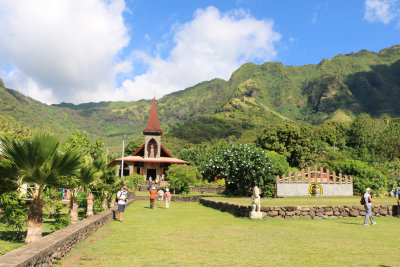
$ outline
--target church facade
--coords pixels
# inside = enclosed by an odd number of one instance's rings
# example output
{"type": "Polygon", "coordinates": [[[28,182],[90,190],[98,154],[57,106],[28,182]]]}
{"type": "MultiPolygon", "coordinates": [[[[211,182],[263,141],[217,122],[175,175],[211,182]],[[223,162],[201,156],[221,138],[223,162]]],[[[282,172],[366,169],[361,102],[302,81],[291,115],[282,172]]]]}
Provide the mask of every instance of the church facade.
{"type": "MultiPolygon", "coordinates": [[[[160,128],[156,104],[156,100],[154,98],[152,104],[149,116],[147,126],[144,130],[143,133],[145,141],[143,145],[135,152],[133,154],[123,158],[124,165],[123,174],[125,176],[135,173],[143,175],[144,180],[149,180],[151,176],[153,180],[157,179],[160,180],[165,176],[165,172],[171,164],[190,164],[189,162],[175,158],[161,145],[162,132],[160,128]]],[[[121,170],[122,158],[119,158],[112,161],[107,165],[112,166],[119,166],[118,174],[121,170]]]]}

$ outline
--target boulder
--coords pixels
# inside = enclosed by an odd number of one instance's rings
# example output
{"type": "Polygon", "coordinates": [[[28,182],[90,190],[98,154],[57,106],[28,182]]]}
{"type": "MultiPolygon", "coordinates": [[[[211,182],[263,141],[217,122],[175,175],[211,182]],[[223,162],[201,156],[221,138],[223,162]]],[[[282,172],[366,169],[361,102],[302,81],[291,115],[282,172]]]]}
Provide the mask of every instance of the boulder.
{"type": "Polygon", "coordinates": [[[360,215],[358,210],[354,209],[351,209],[349,213],[350,213],[350,216],[354,217],[358,217],[360,215]]]}

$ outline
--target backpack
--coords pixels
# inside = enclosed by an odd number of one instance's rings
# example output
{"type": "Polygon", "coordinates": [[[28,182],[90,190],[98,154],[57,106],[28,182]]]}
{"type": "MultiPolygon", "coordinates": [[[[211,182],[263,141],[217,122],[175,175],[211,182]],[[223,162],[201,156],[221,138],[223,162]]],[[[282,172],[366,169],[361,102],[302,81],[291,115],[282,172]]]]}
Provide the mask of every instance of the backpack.
{"type": "Polygon", "coordinates": [[[363,195],[360,201],[361,205],[365,205],[366,204],[364,196],[363,195]]]}
{"type": "MultiPolygon", "coordinates": [[[[118,197],[118,193],[121,191],[118,191],[116,195],[115,202],[117,202],[117,204],[119,200],[118,197]]],[[[122,196],[122,193],[121,194],[122,196]]]]}

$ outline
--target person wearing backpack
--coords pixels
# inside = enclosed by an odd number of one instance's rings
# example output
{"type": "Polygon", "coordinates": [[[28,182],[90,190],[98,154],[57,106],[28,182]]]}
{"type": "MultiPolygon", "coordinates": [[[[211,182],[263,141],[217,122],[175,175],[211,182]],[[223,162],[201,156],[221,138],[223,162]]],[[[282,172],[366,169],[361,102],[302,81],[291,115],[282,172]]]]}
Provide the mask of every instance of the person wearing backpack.
{"type": "Polygon", "coordinates": [[[123,220],[123,214],[125,209],[126,203],[128,200],[127,195],[127,191],[131,192],[129,188],[126,186],[122,186],[118,192],[116,198],[118,200],[117,203],[118,203],[119,217],[120,222],[124,221],[123,220]]]}
{"type": "Polygon", "coordinates": [[[365,219],[364,222],[364,226],[369,226],[368,221],[369,220],[370,220],[372,225],[374,225],[377,223],[373,220],[372,213],[372,204],[373,200],[370,193],[371,193],[371,189],[369,188],[367,188],[365,193],[364,196],[364,204],[366,211],[365,219]]]}

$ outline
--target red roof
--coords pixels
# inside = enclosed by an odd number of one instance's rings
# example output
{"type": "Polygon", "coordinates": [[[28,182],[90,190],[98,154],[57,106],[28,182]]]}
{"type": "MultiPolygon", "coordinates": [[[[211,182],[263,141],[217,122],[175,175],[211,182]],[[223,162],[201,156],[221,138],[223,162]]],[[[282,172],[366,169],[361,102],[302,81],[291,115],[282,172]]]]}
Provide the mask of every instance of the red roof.
{"type": "Polygon", "coordinates": [[[159,125],[159,120],[157,110],[155,97],[153,100],[150,112],[146,129],[143,132],[144,135],[150,135],[148,134],[155,135],[162,135],[162,132],[159,125]]]}

